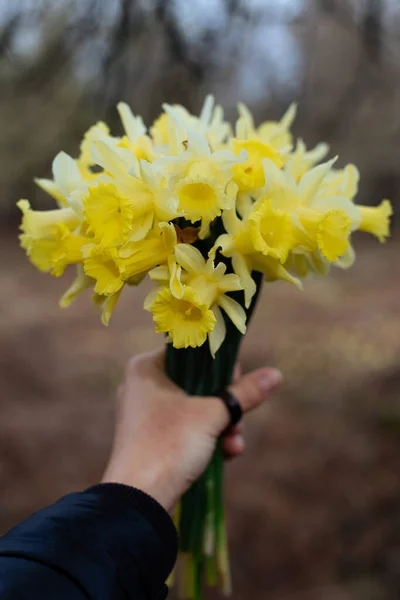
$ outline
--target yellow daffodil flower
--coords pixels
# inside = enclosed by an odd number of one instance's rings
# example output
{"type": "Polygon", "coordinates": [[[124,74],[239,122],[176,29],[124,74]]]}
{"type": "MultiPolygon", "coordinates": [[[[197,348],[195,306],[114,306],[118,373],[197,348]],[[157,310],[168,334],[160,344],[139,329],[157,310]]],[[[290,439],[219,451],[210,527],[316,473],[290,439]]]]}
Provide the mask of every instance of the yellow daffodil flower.
{"type": "MultiPolygon", "coordinates": [[[[213,357],[225,338],[226,332],[225,322],[220,309],[224,311],[242,334],[246,329],[246,314],[240,304],[232,298],[226,295],[228,292],[239,291],[243,289],[239,277],[234,274],[226,274],[226,267],[222,262],[215,267],[212,257],[206,261],[199,250],[193,246],[186,244],[178,244],[175,248],[175,256],[179,271],[179,278],[184,285],[180,290],[170,282],[170,290],[175,297],[182,298],[186,287],[194,291],[198,300],[212,310],[216,319],[215,327],[209,334],[210,349],[213,357]]],[[[159,284],[166,284],[170,278],[170,273],[167,267],[160,267],[150,272],[151,279],[159,284]]]]}
{"type": "Polygon", "coordinates": [[[156,167],[144,160],[138,161],[132,152],[126,149],[120,148],[110,142],[100,140],[93,143],[92,150],[98,164],[102,166],[109,175],[102,178],[102,182],[114,184],[120,195],[126,198],[131,198],[133,207],[131,234],[129,238],[132,242],[143,239],[151,229],[155,221],[169,221],[178,216],[177,210],[178,202],[176,198],[166,186],[162,175],[156,167]]]}
{"type": "MultiPolygon", "coordinates": [[[[221,235],[216,241],[215,245],[210,254],[213,258],[219,247],[223,255],[232,259],[232,266],[239,278],[244,290],[245,300],[245,306],[249,307],[256,290],[256,285],[251,275],[253,270],[262,272],[270,280],[282,279],[301,288],[301,282],[295,278],[280,264],[279,260],[268,254],[269,247],[266,247],[266,243],[261,234],[259,225],[256,229],[256,234],[251,230],[257,226],[257,221],[249,227],[249,219],[240,219],[234,210],[224,211],[222,218],[227,233],[221,235]],[[263,252],[257,248],[262,248],[263,252]]],[[[286,247],[282,246],[284,252],[286,255],[286,247]]],[[[286,228],[286,215],[284,220],[286,228]]],[[[278,215],[279,220],[282,215],[278,215]]]]}
{"type": "Polygon", "coordinates": [[[187,285],[194,290],[198,298],[211,308],[216,318],[216,326],[209,335],[210,348],[213,357],[225,338],[226,331],[225,323],[220,310],[221,307],[227,315],[243,335],[246,330],[246,314],[240,304],[232,298],[226,295],[229,292],[243,290],[239,277],[234,274],[226,274],[226,266],[220,262],[216,268],[211,257],[206,261],[198,249],[186,244],[178,244],[175,249],[176,261],[183,270],[185,274],[184,280],[187,285]]]}
{"type": "Polygon", "coordinates": [[[275,208],[280,207],[292,215],[293,230],[296,234],[296,241],[294,245],[299,251],[314,252],[318,249],[328,262],[334,262],[344,255],[349,245],[349,237],[352,231],[359,227],[361,220],[360,211],[352,201],[342,196],[327,196],[320,191],[325,178],[334,163],[334,159],[312,169],[302,176],[298,182],[288,173],[278,169],[272,161],[264,160],[264,166],[266,177],[266,184],[263,191],[266,197],[270,198],[271,205],[275,208]]]}
{"type": "Polygon", "coordinates": [[[223,210],[234,206],[237,188],[231,180],[231,172],[234,164],[245,159],[245,153],[241,153],[239,157],[229,150],[220,150],[213,153],[205,136],[189,130],[187,134],[187,141],[180,154],[176,156],[160,158],[154,164],[164,171],[168,180],[169,188],[177,198],[178,204],[177,208],[179,213],[193,223],[201,220],[200,238],[206,237],[209,232],[209,225],[223,210]]]}
{"type": "Polygon", "coordinates": [[[204,303],[199,300],[194,290],[187,286],[185,286],[183,294],[181,298],[176,298],[172,293],[169,287],[162,288],[158,290],[155,296],[153,294],[147,298],[144,308],[151,311],[156,325],[156,331],[162,333],[168,333],[175,348],[184,348],[201,346],[207,340],[207,335],[214,329],[216,322],[216,318],[213,311],[204,303]]]}
{"type": "Polygon", "coordinates": [[[32,210],[27,200],[20,200],[17,204],[23,214],[20,239],[22,245],[33,264],[42,271],[50,271],[57,275],[61,274],[67,264],[81,261],[80,248],[91,240],[77,235],[71,235],[71,231],[75,230],[79,225],[79,219],[71,208],[63,208],[46,211],[38,211],[32,210]]]}

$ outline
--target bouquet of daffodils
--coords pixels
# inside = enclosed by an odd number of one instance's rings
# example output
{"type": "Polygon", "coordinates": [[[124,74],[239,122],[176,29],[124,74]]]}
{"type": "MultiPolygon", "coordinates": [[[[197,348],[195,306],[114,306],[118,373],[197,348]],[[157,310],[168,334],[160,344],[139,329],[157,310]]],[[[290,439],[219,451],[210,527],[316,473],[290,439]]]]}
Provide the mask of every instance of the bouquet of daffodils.
{"type": "MultiPolygon", "coordinates": [[[[309,151],[301,139],[294,144],[290,130],[297,108],[292,104],[280,121],[266,121],[257,127],[248,108],[240,103],[234,129],[224,118],[223,110],[208,96],[199,117],[191,114],[181,105],[166,105],[149,130],[124,102],[117,106],[125,135],[113,136],[105,123],[99,122],[85,133],[77,159],[61,151],[53,161],[53,179],[36,179],[37,184],[55,199],[57,209],[46,211],[33,211],[27,199],[17,202],[23,214],[20,241],[32,263],[40,270],[60,277],[68,265],[76,265],[76,278],[59,302],[64,308],[87,290],[91,290],[93,302],[101,309],[102,321],[107,325],[123,291],[128,293],[148,275],[154,284],[143,305],[151,313],[157,332],[167,335],[167,369],[170,376],[190,394],[212,395],[229,385],[239,346],[263,282],[281,280],[302,290],[302,281],[309,272],[327,276],[331,265],[348,269],[356,258],[350,240],[356,230],[368,231],[383,242],[388,235],[391,204],[385,199],[377,208],[355,205],[359,174],[354,164],[336,170],[334,159],[321,163],[329,149],[323,142],[309,151]]],[[[180,534],[181,563],[178,572],[182,596],[200,599],[203,583],[220,586],[229,594],[230,582],[222,488],[222,453],[219,447],[205,473],[184,496],[175,517],[180,534]]]]}

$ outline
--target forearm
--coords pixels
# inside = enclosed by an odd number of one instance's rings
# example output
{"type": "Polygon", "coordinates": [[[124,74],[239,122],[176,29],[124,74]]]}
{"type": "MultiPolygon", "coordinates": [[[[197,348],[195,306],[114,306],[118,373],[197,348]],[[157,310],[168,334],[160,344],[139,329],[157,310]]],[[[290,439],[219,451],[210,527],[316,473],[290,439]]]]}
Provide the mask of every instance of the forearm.
{"type": "Polygon", "coordinates": [[[177,537],[171,518],[157,502],[142,492],[126,486],[114,484],[101,484],[84,492],[68,495],[55,504],[34,514],[3,537],[0,542],[0,572],[2,576],[3,593],[1,597],[7,598],[7,594],[29,599],[43,598],[43,594],[35,593],[35,586],[49,584],[55,588],[52,597],[80,600],[87,597],[96,600],[110,600],[120,596],[135,599],[158,599],[164,596],[164,583],[175,561],[177,549],[177,537]],[[19,574],[21,570],[15,561],[19,557],[31,565],[22,579],[19,574]],[[63,593],[68,587],[68,594],[63,593]]]}

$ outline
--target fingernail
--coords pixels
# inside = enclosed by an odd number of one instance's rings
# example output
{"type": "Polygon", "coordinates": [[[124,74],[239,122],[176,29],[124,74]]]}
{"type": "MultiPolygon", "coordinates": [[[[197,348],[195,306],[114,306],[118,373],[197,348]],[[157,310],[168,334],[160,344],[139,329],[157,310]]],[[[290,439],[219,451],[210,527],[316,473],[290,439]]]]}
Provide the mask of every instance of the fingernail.
{"type": "Polygon", "coordinates": [[[259,380],[259,384],[260,388],[264,391],[268,391],[282,381],[282,373],[277,369],[270,369],[260,374],[259,380]]]}

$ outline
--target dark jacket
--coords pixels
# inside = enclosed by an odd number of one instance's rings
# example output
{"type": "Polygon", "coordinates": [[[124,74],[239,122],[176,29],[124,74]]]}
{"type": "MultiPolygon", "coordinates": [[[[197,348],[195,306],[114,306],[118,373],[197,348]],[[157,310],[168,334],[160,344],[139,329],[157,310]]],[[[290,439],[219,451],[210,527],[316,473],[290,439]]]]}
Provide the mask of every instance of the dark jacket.
{"type": "Polygon", "coordinates": [[[155,500],[143,492],[121,484],[100,484],[82,492],[69,494],[54,504],[34,514],[8,532],[0,541],[0,600],[161,600],[167,596],[166,580],[175,563],[177,552],[177,534],[170,516],[155,500]]]}

